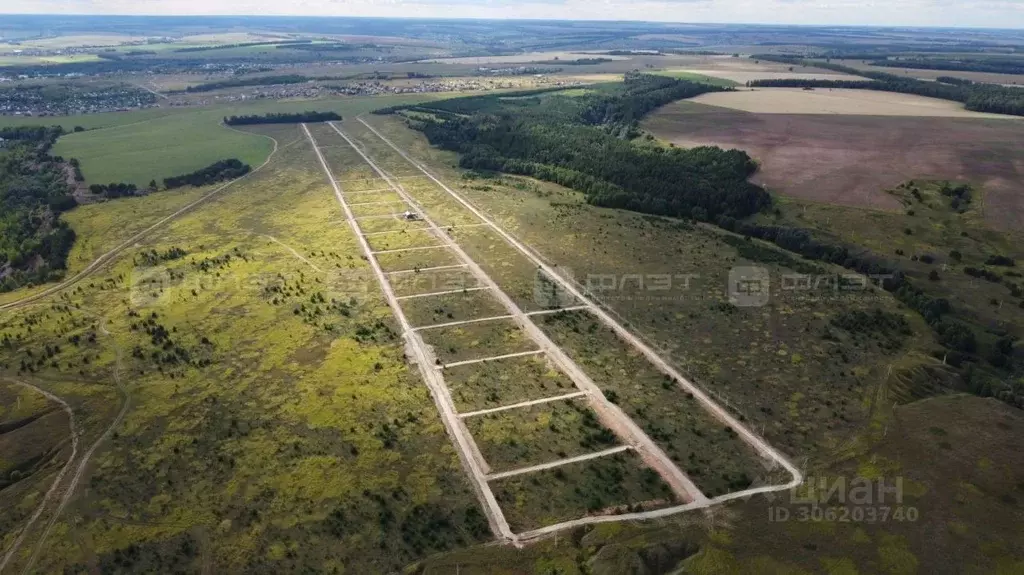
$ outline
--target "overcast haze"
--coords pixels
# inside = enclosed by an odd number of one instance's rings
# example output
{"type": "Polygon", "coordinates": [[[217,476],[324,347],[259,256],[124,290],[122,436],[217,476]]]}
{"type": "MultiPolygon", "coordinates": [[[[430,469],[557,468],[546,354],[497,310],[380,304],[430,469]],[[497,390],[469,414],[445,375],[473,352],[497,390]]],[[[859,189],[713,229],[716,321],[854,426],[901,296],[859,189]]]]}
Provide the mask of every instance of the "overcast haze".
{"type": "Polygon", "coordinates": [[[536,0],[525,2],[497,0],[223,0],[1,0],[1,13],[43,14],[206,15],[261,15],[362,16],[437,18],[520,18],[639,20],[681,22],[767,23],[925,26],[963,26],[1013,28],[1024,28],[1024,0],[986,0],[961,2],[952,0],[674,0],[657,1],[601,0],[536,0]]]}

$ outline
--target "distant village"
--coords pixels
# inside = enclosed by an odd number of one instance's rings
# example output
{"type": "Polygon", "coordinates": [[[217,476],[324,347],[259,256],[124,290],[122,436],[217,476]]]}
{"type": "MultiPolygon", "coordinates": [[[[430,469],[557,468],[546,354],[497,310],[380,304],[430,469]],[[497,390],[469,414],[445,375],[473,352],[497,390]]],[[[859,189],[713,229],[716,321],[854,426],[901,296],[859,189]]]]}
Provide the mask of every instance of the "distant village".
{"type": "Polygon", "coordinates": [[[39,116],[85,114],[131,110],[152,107],[156,104],[157,97],[153,94],[133,86],[125,85],[91,89],[79,86],[61,84],[44,86],[40,85],[24,86],[0,87],[0,115],[11,116],[39,116]]]}

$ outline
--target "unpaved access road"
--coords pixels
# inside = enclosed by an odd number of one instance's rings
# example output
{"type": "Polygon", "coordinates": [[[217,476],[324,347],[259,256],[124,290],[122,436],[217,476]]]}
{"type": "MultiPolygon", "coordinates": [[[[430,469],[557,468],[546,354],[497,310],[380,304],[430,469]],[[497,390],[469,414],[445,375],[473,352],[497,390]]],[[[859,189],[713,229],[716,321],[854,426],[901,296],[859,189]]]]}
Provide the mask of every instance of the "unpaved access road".
{"type": "Polygon", "coordinates": [[[706,497],[693,482],[649,436],[619,407],[607,399],[595,382],[556,344],[529,317],[461,247],[444,229],[434,223],[420,204],[410,196],[398,181],[383,170],[370,158],[334,123],[330,122],[331,127],[355,149],[365,161],[407,201],[436,235],[446,241],[448,246],[467,266],[480,283],[491,288],[491,292],[509,312],[510,316],[533,342],[573,381],[577,388],[586,393],[590,400],[590,405],[599,421],[612,432],[625,444],[634,448],[648,467],[657,472],[679,499],[686,502],[705,501],[706,497]]]}
{"type": "MultiPolygon", "coordinates": [[[[676,381],[684,389],[695,397],[703,407],[722,423],[731,428],[746,442],[765,458],[782,466],[791,476],[791,480],[784,484],[760,487],[732,493],[709,500],[695,502],[682,506],[620,517],[619,520],[661,517],[734,499],[749,497],[755,494],[789,490],[801,484],[804,477],[803,472],[792,462],[712,399],[709,394],[681,374],[641,339],[627,329],[572,282],[560,275],[537,251],[520,241],[502,228],[463,197],[430,172],[426,167],[397,146],[362,118],[357,118],[363,125],[417,169],[475,215],[536,265],[565,290],[587,306],[607,326],[617,333],[619,337],[640,352],[661,371],[676,381]]],[[[615,520],[594,517],[547,528],[535,537],[583,524],[615,520]]],[[[529,534],[522,534],[521,539],[527,539],[529,534]]]]}

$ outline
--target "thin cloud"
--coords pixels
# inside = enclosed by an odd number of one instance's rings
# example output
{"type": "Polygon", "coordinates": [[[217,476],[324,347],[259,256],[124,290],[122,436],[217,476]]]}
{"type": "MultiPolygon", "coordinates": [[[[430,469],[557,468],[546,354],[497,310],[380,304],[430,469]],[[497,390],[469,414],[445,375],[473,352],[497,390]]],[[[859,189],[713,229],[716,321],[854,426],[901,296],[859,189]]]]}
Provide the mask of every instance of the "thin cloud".
{"type": "Polygon", "coordinates": [[[1,0],[0,13],[16,14],[233,15],[366,16],[429,18],[610,20],[636,20],[687,23],[713,22],[726,23],[798,24],[1024,28],[1024,0],[978,0],[965,2],[953,0],[590,0],[297,0],[288,3],[276,0],[1,0]]]}

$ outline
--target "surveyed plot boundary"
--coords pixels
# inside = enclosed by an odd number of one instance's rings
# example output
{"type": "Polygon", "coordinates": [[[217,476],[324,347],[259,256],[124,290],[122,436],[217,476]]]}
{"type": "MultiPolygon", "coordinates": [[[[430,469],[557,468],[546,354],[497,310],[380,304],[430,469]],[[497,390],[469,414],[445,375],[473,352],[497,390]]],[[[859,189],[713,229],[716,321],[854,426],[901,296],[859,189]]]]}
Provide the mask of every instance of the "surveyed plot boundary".
{"type": "MultiPolygon", "coordinates": [[[[711,398],[709,394],[680,373],[657,353],[642,339],[627,328],[574,283],[555,271],[538,251],[522,242],[499,226],[479,209],[433,174],[427,167],[412,157],[360,117],[358,121],[374,135],[411,165],[421,172],[424,177],[435,184],[500,236],[510,245],[527,258],[562,289],[576,298],[582,306],[618,335],[620,339],[642,354],[650,363],[698,400],[701,406],[718,421],[734,431],[748,445],[763,457],[782,467],[792,476],[785,484],[761,486],[726,494],[710,499],[696,500],[683,505],[645,512],[608,516],[594,516],[549,526],[519,534],[519,541],[526,541],[583,525],[617,521],[651,519],[703,508],[733,500],[747,498],[757,494],[789,490],[803,483],[803,474],[796,465],[711,398]]],[[[395,186],[405,192],[400,182],[394,182],[395,186]]]]}
{"type": "MultiPolygon", "coordinates": [[[[391,309],[401,325],[402,334],[421,375],[428,386],[442,419],[477,494],[493,531],[498,538],[514,544],[521,543],[521,535],[514,534],[488,482],[508,477],[548,469],[631,450],[639,455],[645,466],[656,472],[679,501],[705,503],[707,498],[654,441],[617,406],[606,398],[601,390],[577,364],[541,330],[453,239],[445,230],[434,222],[416,200],[407,194],[397,181],[382,170],[345,133],[332,123],[334,131],[407,202],[409,209],[405,214],[415,214],[452,253],[507,310],[505,315],[415,327],[411,325],[390,282],[390,273],[384,271],[368,242],[350,208],[342,188],[320,150],[319,143],[304,124],[303,129],[309,139],[353,230],[357,235],[365,257],[370,263],[391,309]],[[588,407],[604,427],[613,434],[620,445],[615,449],[599,451],[583,456],[569,457],[535,466],[493,474],[456,408],[442,373],[446,367],[420,336],[421,331],[499,320],[513,322],[538,348],[524,353],[542,353],[573,382],[579,393],[576,397],[586,397],[588,407]]],[[[451,364],[468,365],[517,354],[505,354],[451,364]]]]}

